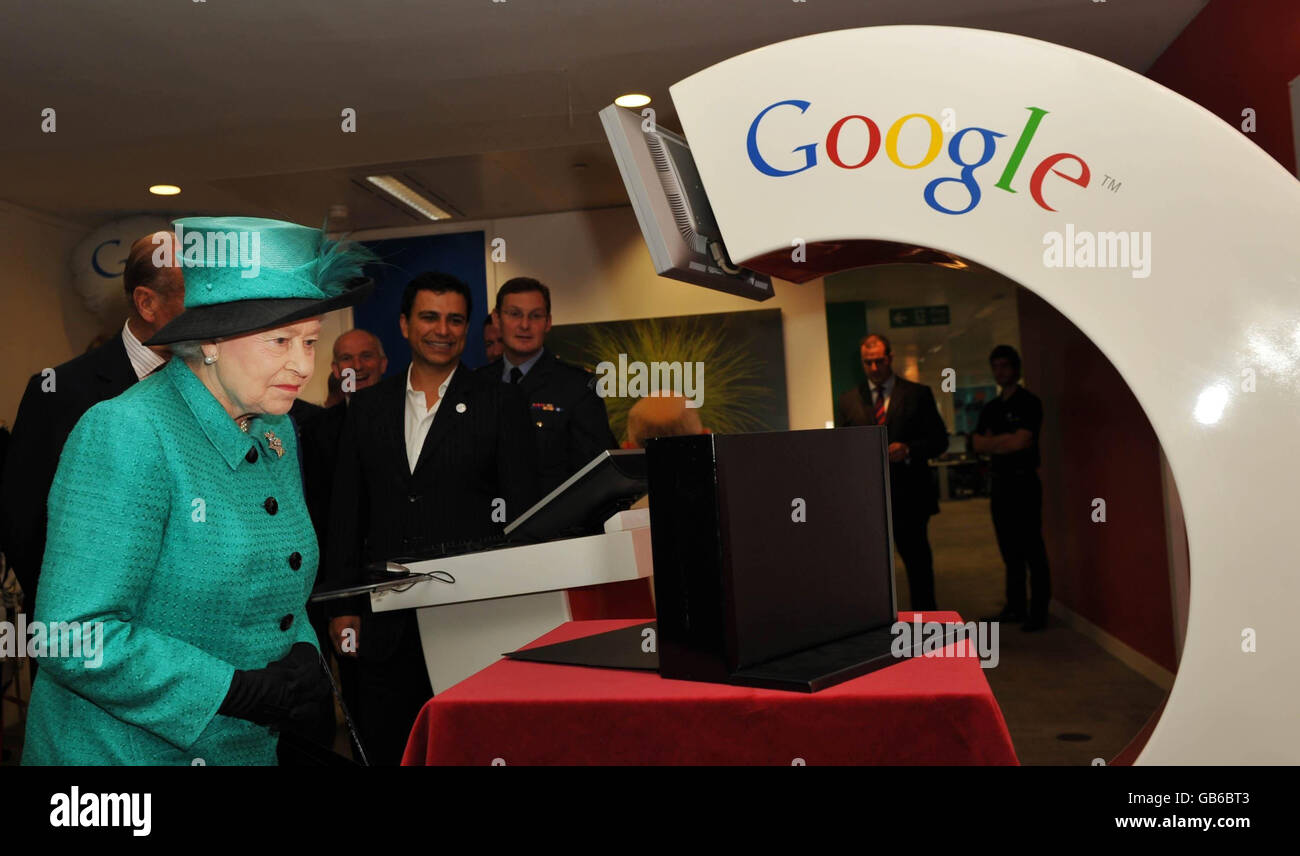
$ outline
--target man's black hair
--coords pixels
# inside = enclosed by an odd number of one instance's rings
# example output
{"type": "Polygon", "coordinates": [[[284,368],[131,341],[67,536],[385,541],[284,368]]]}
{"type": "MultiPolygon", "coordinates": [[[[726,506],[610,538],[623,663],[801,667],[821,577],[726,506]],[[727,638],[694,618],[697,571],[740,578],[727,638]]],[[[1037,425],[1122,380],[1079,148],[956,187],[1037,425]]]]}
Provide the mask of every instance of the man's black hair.
{"type": "Polygon", "coordinates": [[[989,356],[990,363],[995,360],[1002,359],[1007,360],[1018,373],[1021,371],[1021,360],[1020,356],[1015,348],[1006,344],[999,344],[991,352],[989,356]]]}
{"type": "Polygon", "coordinates": [[[466,317],[468,318],[472,311],[473,302],[470,289],[463,281],[449,274],[438,272],[426,272],[417,276],[409,282],[404,291],[401,306],[402,315],[409,320],[417,292],[425,290],[438,294],[453,292],[459,294],[464,298],[466,306],[466,317]]]}

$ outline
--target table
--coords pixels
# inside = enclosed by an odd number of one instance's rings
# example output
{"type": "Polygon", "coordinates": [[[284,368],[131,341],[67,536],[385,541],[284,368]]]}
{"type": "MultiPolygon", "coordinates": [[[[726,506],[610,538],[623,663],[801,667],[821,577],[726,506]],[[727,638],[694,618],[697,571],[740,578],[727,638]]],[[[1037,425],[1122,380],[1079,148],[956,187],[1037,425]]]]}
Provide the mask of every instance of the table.
{"type": "MultiPolygon", "coordinates": [[[[503,659],[425,703],[412,729],[403,761],[404,765],[662,764],[1018,764],[1006,724],[977,660],[971,657],[915,658],[812,694],[663,679],[654,672],[592,668],[503,659]]],[[[569,621],[527,646],[545,645],[641,623],[637,620],[569,621]]],[[[924,612],[926,621],[962,621],[956,612],[924,612]]],[[[900,613],[900,620],[911,621],[914,613],[900,613]]]]}

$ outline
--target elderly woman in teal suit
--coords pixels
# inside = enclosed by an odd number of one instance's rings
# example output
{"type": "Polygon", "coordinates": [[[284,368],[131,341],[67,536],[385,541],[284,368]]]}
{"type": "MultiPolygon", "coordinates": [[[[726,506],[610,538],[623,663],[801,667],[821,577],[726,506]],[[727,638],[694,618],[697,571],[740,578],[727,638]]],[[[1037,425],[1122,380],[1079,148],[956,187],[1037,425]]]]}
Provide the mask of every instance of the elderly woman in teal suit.
{"type": "Polygon", "coordinates": [[[286,412],[313,373],[320,314],[358,302],[372,287],[360,278],[365,252],[326,241],[321,231],[283,222],[248,218],[187,218],[176,222],[186,282],[186,310],[148,343],[173,345],[175,356],[166,366],[122,395],[91,408],[73,429],[49,496],[49,534],[39,587],[37,623],[63,622],[88,643],[103,638],[95,659],[68,657],[43,659],[30,702],[23,764],[275,764],[278,734],[328,702],[329,685],[304,608],[318,568],[318,547],[303,497],[296,437],[286,412]]]}

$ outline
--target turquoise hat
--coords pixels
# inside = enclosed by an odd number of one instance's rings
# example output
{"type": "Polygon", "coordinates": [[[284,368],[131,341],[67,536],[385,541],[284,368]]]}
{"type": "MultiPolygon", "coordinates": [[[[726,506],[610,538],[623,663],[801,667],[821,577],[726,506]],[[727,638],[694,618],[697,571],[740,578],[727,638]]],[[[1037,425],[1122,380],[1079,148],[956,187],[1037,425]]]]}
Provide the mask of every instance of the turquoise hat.
{"type": "Polygon", "coordinates": [[[355,243],[329,240],[321,230],[272,219],[237,217],[188,217],[174,221],[176,264],[181,268],[185,283],[185,310],[144,344],[151,345],[229,337],[295,322],[359,303],[372,293],[375,284],[362,273],[365,265],[378,259],[367,249],[355,243]]]}

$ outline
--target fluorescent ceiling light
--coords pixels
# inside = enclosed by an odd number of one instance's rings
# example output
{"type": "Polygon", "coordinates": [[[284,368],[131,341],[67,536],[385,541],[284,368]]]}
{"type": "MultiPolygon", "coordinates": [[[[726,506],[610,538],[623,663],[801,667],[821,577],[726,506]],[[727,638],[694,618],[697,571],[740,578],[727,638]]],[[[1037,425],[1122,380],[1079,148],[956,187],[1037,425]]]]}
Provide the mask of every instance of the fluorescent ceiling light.
{"type": "Polygon", "coordinates": [[[618,106],[626,108],[635,108],[645,106],[651,102],[651,98],[647,95],[636,93],[631,93],[617,97],[614,102],[618,106]]]}
{"type": "Polygon", "coordinates": [[[367,176],[366,180],[400,201],[432,220],[450,219],[453,215],[449,213],[427,198],[392,176],[383,175],[379,176],[367,176]]]}
{"type": "Polygon", "coordinates": [[[179,186],[167,184],[157,184],[149,187],[149,192],[154,195],[167,196],[176,195],[181,192],[179,186]]]}

